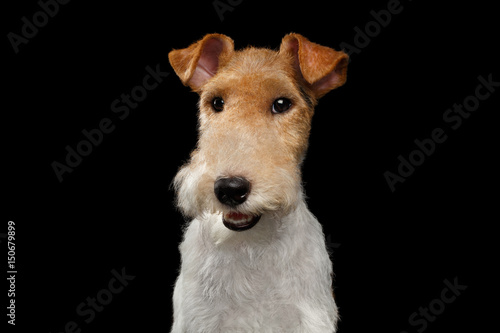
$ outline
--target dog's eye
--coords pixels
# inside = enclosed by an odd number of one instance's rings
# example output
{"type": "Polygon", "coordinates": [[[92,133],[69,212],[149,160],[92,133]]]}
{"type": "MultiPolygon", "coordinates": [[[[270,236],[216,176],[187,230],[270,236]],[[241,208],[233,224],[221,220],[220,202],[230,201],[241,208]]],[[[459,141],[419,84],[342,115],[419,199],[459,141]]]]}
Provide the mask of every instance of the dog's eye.
{"type": "Polygon", "coordinates": [[[292,104],[290,100],[286,98],[279,98],[275,100],[272,105],[272,112],[276,114],[281,113],[286,111],[290,108],[292,104]]]}
{"type": "Polygon", "coordinates": [[[215,97],[212,101],[212,106],[215,111],[219,112],[223,110],[224,106],[224,100],[220,97],[215,97]]]}

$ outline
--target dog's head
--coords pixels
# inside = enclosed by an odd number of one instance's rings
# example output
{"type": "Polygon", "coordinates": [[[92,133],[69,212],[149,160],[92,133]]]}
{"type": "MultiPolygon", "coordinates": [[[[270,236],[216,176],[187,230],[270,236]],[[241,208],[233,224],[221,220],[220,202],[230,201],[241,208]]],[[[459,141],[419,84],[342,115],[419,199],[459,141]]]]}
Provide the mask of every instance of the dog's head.
{"type": "Polygon", "coordinates": [[[199,108],[199,140],[189,163],[181,168],[174,181],[177,194],[177,203],[187,216],[198,216],[206,212],[222,212],[224,225],[230,229],[240,231],[253,227],[263,213],[270,212],[287,212],[294,208],[302,195],[300,169],[307,147],[312,115],[318,99],[331,90],[343,85],[346,79],[348,57],[345,53],[311,42],[301,35],[292,33],[283,38],[279,51],[251,47],[235,52],[232,39],[222,34],[210,34],[187,48],[170,51],[169,61],[184,85],[189,86],[200,95],[199,108]]]}

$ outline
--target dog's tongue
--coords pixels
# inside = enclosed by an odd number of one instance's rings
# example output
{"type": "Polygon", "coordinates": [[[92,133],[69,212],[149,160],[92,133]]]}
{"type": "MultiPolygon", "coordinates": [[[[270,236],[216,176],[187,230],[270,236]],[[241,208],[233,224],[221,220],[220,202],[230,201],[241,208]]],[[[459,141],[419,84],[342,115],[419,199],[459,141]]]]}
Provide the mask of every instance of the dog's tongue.
{"type": "Polygon", "coordinates": [[[251,218],[251,216],[238,212],[231,212],[227,214],[225,214],[225,219],[228,220],[238,221],[241,220],[247,220],[251,218]]]}

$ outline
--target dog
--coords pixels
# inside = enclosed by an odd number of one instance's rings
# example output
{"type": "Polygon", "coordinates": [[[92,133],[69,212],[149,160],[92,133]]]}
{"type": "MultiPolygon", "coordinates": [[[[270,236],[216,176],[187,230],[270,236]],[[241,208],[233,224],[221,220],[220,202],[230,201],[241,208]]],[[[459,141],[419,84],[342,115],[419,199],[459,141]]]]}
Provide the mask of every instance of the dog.
{"type": "Polygon", "coordinates": [[[193,219],[186,226],[180,249],[182,260],[173,295],[174,319],[171,333],[192,332],[302,332],[335,332],[338,315],[332,289],[332,266],[321,225],[307,207],[301,182],[301,166],[306,153],[314,108],[321,96],[345,83],[348,61],[348,54],[312,42],[298,33],[290,33],[283,38],[279,50],[250,47],[235,51],[233,39],[221,34],[209,34],[186,48],[169,52],[169,61],[182,83],[199,94],[199,139],[188,163],[180,168],[172,183],[176,193],[176,204],[185,216],[193,219]]]}

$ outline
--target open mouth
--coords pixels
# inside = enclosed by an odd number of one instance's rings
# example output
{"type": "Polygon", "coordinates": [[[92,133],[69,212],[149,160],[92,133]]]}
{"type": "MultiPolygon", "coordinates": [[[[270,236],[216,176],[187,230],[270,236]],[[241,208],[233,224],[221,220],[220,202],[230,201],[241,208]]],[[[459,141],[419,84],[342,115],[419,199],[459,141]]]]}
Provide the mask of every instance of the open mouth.
{"type": "Polygon", "coordinates": [[[223,224],[229,229],[235,231],[242,231],[247,230],[255,226],[260,219],[262,215],[256,216],[248,215],[241,213],[235,212],[223,213],[223,224]]]}

